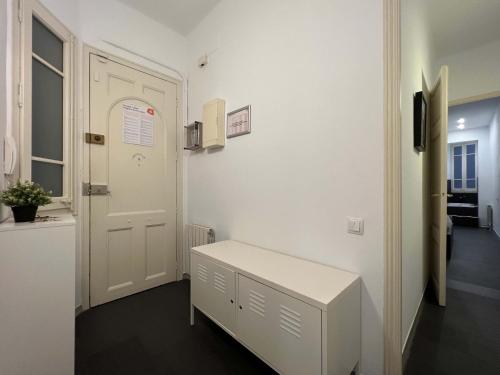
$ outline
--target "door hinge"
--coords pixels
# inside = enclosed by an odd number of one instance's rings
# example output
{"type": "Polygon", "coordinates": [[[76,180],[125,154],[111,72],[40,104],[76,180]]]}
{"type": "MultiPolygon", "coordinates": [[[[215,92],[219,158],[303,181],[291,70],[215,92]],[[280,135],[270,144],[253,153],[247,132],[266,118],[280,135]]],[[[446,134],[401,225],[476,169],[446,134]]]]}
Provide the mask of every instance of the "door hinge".
{"type": "Polygon", "coordinates": [[[22,84],[18,84],[18,107],[21,108],[23,107],[23,88],[22,84]]]}
{"type": "Polygon", "coordinates": [[[21,23],[23,22],[24,10],[24,4],[23,0],[18,0],[18,19],[19,23],[21,23]]]}

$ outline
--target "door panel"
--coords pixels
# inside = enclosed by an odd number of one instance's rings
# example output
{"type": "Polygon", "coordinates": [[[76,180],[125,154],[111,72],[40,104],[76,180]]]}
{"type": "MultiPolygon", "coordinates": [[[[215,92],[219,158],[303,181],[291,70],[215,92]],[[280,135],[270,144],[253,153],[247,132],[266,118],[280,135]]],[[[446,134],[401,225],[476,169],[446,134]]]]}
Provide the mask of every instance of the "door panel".
{"type": "Polygon", "coordinates": [[[430,157],[430,167],[431,219],[430,240],[431,262],[431,277],[435,290],[439,305],[446,306],[446,238],[447,216],[447,145],[448,123],[448,66],[441,67],[439,78],[430,94],[430,145],[429,149],[430,157]]]}
{"type": "Polygon", "coordinates": [[[235,313],[236,300],[235,295],[236,285],[235,272],[219,265],[196,254],[191,254],[191,293],[193,304],[233,334],[235,331],[235,313]]]}
{"type": "Polygon", "coordinates": [[[244,276],[239,274],[238,285],[237,334],[240,339],[254,351],[269,360],[270,364],[282,373],[291,374],[321,374],[321,311],[314,307],[244,276]]]}
{"type": "Polygon", "coordinates": [[[90,69],[90,132],[104,136],[104,144],[90,144],[90,185],[107,185],[109,195],[92,195],[90,201],[91,307],[153,287],[176,280],[176,138],[177,116],[177,84],[153,76],[105,58],[91,54],[90,69]],[[126,135],[125,121],[127,113],[124,106],[135,106],[138,120],[135,128],[143,139],[152,135],[153,142],[130,143],[126,135]]]}
{"type": "Polygon", "coordinates": [[[133,284],[134,281],[131,277],[133,269],[133,245],[132,241],[133,237],[132,232],[132,228],[121,228],[123,229],[109,230],[107,234],[107,259],[108,267],[107,271],[108,275],[107,289],[114,290],[128,286],[133,284]]]}

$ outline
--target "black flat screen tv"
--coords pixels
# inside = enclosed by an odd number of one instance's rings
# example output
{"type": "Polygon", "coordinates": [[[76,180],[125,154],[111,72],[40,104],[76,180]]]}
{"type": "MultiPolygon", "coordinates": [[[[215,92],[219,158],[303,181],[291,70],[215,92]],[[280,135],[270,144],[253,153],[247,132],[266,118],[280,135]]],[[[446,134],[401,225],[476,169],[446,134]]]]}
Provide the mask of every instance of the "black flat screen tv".
{"type": "Polygon", "coordinates": [[[426,121],[427,117],[427,103],[425,99],[422,90],[414,95],[414,148],[420,152],[425,151],[426,145],[426,135],[427,131],[426,127],[427,125],[426,121]]]}

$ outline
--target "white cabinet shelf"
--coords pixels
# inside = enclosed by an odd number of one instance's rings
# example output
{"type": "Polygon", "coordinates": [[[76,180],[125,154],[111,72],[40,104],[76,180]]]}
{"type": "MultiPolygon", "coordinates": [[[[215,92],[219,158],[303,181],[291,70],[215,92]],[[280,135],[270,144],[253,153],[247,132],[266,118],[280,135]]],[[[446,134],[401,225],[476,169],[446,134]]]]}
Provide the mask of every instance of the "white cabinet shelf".
{"type": "Polygon", "coordinates": [[[224,241],[213,244],[196,247],[191,250],[191,283],[192,325],[194,321],[193,308],[196,307],[277,371],[283,374],[322,374],[349,375],[360,359],[360,304],[361,296],[359,275],[234,241],[224,241]]]}

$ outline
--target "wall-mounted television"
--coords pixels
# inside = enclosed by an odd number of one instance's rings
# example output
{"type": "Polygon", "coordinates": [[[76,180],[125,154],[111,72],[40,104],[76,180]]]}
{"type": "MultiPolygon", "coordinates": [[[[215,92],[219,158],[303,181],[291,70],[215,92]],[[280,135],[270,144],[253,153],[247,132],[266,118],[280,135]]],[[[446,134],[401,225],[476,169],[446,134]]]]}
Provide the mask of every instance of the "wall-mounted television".
{"type": "Polygon", "coordinates": [[[427,114],[427,103],[424,96],[422,91],[415,93],[414,98],[414,148],[420,152],[425,151],[426,145],[426,130],[427,122],[426,124],[427,114]]]}

